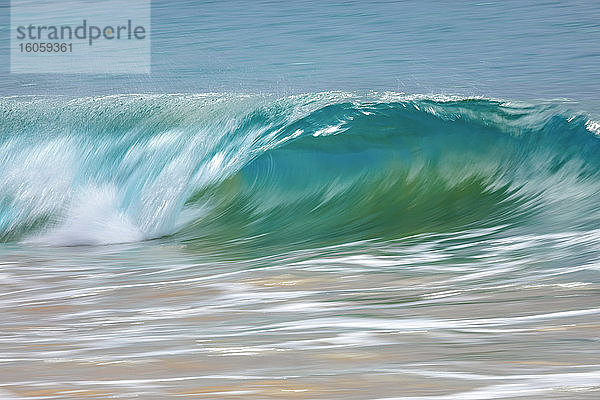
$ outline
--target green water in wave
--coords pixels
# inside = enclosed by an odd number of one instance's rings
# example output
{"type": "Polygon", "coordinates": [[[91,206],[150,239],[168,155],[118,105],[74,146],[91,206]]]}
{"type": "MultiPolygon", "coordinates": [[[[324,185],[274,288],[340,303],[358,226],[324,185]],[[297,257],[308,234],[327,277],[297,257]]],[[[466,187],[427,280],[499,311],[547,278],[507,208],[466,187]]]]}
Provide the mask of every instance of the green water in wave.
{"type": "Polygon", "coordinates": [[[596,153],[599,145],[589,118],[557,104],[519,105],[495,100],[404,96],[392,93],[364,95],[332,92],[288,97],[221,95],[133,95],[92,98],[43,98],[6,99],[1,102],[0,162],[5,172],[0,180],[0,239],[6,242],[23,240],[62,245],[115,243],[162,238],[210,247],[259,248],[269,252],[365,240],[388,240],[429,233],[441,233],[480,228],[519,229],[526,232],[561,231],[591,225],[599,215],[592,195],[600,188],[596,153]],[[574,208],[566,200],[570,195],[579,199],[574,208]]]}

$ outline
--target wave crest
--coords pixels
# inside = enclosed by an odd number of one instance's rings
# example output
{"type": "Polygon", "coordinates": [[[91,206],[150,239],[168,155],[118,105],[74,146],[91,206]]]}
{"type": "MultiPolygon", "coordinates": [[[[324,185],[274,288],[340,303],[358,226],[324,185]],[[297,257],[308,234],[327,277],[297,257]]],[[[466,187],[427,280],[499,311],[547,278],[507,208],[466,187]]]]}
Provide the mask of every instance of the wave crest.
{"type": "Polygon", "coordinates": [[[368,239],[394,239],[422,233],[435,233],[486,227],[535,230],[568,229],[595,224],[599,213],[592,196],[600,189],[597,155],[599,140],[589,129],[590,119],[552,104],[520,105],[485,99],[411,97],[390,93],[362,96],[346,93],[319,93],[277,99],[266,96],[202,95],[135,95],[72,99],[4,99],[0,101],[0,215],[0,241],[32,240],[50,244],[102,244],[170,236],[172,240],[219,244],[244,242],[262,246],[308,246],[368,239]]]}

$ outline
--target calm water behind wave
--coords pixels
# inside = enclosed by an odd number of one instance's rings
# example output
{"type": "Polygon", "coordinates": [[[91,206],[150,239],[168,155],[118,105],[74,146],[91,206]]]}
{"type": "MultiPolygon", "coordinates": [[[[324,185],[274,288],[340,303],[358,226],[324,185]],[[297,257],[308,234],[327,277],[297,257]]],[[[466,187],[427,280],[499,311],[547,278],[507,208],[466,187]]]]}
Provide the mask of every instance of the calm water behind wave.
{"type": "MultiPolygon", "coordinates": [[[[596,1],[433,1],[413,2],[391,1],[330,1],[318,3],[311,1],[230,1],[154,0],[152,4],[152,74],[148,76],[88,75],[70,75],[57,79],[52,75],[10,75],[7,56],[0,61],[0,93],[7,95],[35,94],[54,95],[61,94],[83,96],[94,94],[165,92],[169,93],[240,92],[285,94],[335,90],[369,90],[495,97],[527,100],[561,98],[597,103],[600,81],[597,67],[600,60],[600,9],[596,1]]],[[[8,50],[8,29],[3,29],[0,36],[0,52],[8,50]]],[[[88,3],[91,13],[95,3],[88,3]]]]}

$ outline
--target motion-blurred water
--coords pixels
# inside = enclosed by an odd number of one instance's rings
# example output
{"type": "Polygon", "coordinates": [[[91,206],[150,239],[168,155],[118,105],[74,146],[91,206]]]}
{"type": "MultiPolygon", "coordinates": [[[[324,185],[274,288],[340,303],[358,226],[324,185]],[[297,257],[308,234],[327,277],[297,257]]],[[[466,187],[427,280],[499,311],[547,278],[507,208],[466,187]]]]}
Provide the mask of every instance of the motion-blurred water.
{"type": "Polygon", "coordinates": [[[0,399],[166,398],[473,399],[596,399],[600,393],[600,265],[599,260],[600,116],[597,108],[600,6],[592,2],[419,2],[285,3],[273,2],[153,2],[153,72],[150,76],[0,75],[0,399]]]}

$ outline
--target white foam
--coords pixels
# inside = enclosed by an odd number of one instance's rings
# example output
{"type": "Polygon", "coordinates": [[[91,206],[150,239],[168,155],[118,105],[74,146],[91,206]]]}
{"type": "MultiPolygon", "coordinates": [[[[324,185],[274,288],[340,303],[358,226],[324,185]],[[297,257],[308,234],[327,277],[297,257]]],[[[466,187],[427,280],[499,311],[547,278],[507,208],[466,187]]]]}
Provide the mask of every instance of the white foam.
{"type": "Polygon", "coordinates": [[[116,188],[109,186],[103,187],[89,187],[72,201],[71,206],[67,211],[65,218],[58,226],[43,234],[30,239],[26,242],[33,243],[64,246],[89,245],[101,245],[141,241],[145,238],[143,233],[124,212],[120,211],[116,188]]]}
{"type": "Polygon", "coordinates": [[[596,135],[600,135],[600,122],[591,120],[588,120],[585,125],[587,130],[596,135]]]}

